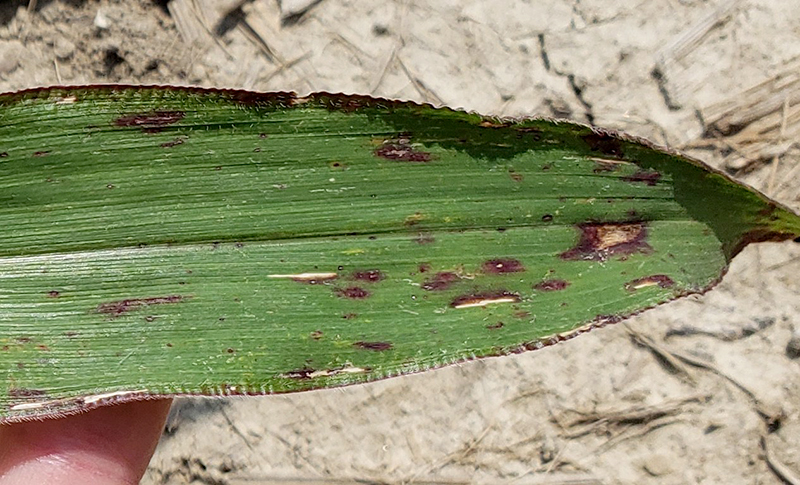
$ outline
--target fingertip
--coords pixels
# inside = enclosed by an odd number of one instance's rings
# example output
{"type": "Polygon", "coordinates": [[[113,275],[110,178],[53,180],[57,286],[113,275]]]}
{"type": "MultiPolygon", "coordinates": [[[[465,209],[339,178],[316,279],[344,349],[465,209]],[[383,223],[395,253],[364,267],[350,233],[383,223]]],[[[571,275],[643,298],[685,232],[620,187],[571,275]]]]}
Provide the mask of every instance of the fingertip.
{"type": "Polygon", "coordinates": [[[157,399],[105,406],[80,414],[62,418],[0,426],[0,485],[11,485],[37,483],[82,484],[91,483],[101,485],[138,483],[146,468],[158,442],[172,399],[157,399]]]}

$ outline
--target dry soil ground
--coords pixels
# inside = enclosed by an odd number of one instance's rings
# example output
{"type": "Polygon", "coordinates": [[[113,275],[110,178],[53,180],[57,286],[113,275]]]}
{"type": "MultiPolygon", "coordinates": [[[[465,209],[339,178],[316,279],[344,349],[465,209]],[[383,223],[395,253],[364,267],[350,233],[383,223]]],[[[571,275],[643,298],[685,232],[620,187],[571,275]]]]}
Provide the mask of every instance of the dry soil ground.
{"type": "MultiPolygon", "coordinates": [[[[796,144],[800,103],[796,59],[800,53],[800,2],[780,0],[416,0],[372,2],[348,0],[223,0],[72,0],[0,2],[0,91],[44,85],[107,82],[184,84],[264,90],[341,91],[410,99],[503,115],[543,115],[571,118],[629,132],[685,150],[800,210],[800,152],[796,144]]],[[[357,483],[646,484],[796,484],[800,464],[800,248],[790,243],[749,248],[740,256],[716,291],[659,308],[631,320],[534,353],[481,361],[363,386],[293,395],[227,400],[182,399],[143,481],[147,484],[357,483]]]]}

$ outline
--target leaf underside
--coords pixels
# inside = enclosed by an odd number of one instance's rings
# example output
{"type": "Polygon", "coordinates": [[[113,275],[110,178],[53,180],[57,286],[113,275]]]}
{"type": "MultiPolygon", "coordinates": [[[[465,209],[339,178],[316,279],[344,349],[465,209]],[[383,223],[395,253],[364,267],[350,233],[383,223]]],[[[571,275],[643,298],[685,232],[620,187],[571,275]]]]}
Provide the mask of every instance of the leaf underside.
{"type": "Polygon", "coordinates": [[[470,359],[535,349],[679,297],[709,289],[721,278],[731,258],[749,242],[783,240],[800,236],[800,218],[787,209],[696,162],[630,138],[570,123],[538,119],[506,120],[410,103],[323,93],[301,98],[291,94],[155,87],[98,86],[43,89],[0,95],[0,262],[0,422],[66,414],[117,401],[178,394],[265,394],[338,386],[420,371],[470,359]]]}

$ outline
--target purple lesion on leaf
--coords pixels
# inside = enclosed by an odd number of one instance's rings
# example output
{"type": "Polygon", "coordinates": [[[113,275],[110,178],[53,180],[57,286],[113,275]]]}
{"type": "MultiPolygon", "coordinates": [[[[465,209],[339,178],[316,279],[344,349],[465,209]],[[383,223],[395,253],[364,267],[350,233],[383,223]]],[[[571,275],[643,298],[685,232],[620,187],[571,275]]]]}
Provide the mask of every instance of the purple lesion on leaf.
{"type": "Polygon", "coordinates": [[[191,297],[182,295],[168,295],[170,296],[143,298],[126,299],[104,303],[97,305],[96,312],[108,315],[112,317],[117,317],[131,311],[154,305],[180,303],[191,297]]]}
{"type": "Polygon", "coordinates": [[[547,292],[556,291],[560,291],[565,289],[571,284],[567,281],[562,279],[546,279],[534,285],[533,288],[537,290],[547,292]]]}
{"type": "Polygon", "coordinates": [[[423,163],[431,161],[432,157],[431,153],[416,149],[408,138],[398,138],[400,139],[387,140],[373,152],[375,156],[389,160],[396,161],[401,161],[423,163]]]}
{"type": "Polygon", "coordinates": [[[19,400],[20,399],[25,399],[30,400],[40,398],[47,395],[47,392],[43,390],[26,388],[12,388],[8,390],[8,397],[19,400]]]}
{"type": "Polygon", "coordinates": [[[643,288],[653,286],[657,286],[661,288],[671,288],[675,283],[669,276],[662,274],[656,274],[635,279],[625,284],[625,289],[629,291],[634,291],[643,288]]]}
{"type": "Polygon", "coordinates": [[[493,290],[489,291],[485,291],[465,294],[458,296],[452,300],[450,306],[454,308],[483,307],[490,304],[501,303],[518,303],[522,300],[518,294],[505,290],[493,290]]]}
{"type": "Polygon", "coordinates": [[[119,117],[114,120],[113,124],[119,127],[136,127],[141,128],[144,133],[152,134],[161,132],[164,127],[178,122],[185,117],[185,112],[174,110],[172,111],[162,110],[145,113],[132,114],[119,117]]]}
{"type": "Polygon", "coordinates": [[[354,347],[361,349],[375,351],[384,351],[393,349],[393,344],[389,342],[384,342],[376,341],[378,342],[362,341],[358,341],[353,344],[354,347]]]}
{"type": "Polygon", "coordinates": [[[183,144],[185,142],[184,138],[175,138],[173,140],[159,144],[163,148],[169,148],[183,144]]]}
{"type": "Polygon", "coordinates": [[[590,222],[576,225],[580,232],[580,237],[577,246],[560,254],[561,259],[568,260],[587,260],[602,261],[611,256],[617,255],[626,256],[637,253],[643,253],[647,254],[652,252],[652,247],[647,243],[648,231],[647,225],[643,222],[618,222],[602,223],[590,222]]]}
{"type": "Polygon", "coordinates": [[[620,158],[623,156],[622,142],[617,138],[608,133],[602,132],[592,132],[592,133],[582,136],[582,138],[592,151],[599,152],[605,155],[620,158]]]}
{"type": "Polygon", "coordinates": [[[352,277],[356,280],[368,282],[373,283],[379,282],[385,279],[385,274],[381,271],[377,269],[371,269],[369,270],[357,271],[353,273],[352,277]]]}
{"type": "Polygon", "coordinates": [[[337,288],[335,291],[336,295],[342,298],[353,299],[359,300],[368,298],[371,294],[366,290],[357,286],[351,286],[344,288],[337,288]]]}
{"type": "Polygon", "coordinates": [[[655,186],[661,178],[661,173],[651,170],[645,171],[639,171],[631,175],[627,176],[621,178],[621,180],[632,183],[643,183],[649,186],[655,186]]]}
{"type": "Polygon", "coordinates": [[[428,291],[443,291],[448,289],[461,279],[455,272],[439,272],[422,283],[421,288],[428,291]]]}
{"type": "Polygon", "coordinates": [[[498,258],[485,261],[482,265],[481,268],[484,273],[495,274],[503,274],[524,272],[525,268],[519,260],[511,258],[498,258]]]}

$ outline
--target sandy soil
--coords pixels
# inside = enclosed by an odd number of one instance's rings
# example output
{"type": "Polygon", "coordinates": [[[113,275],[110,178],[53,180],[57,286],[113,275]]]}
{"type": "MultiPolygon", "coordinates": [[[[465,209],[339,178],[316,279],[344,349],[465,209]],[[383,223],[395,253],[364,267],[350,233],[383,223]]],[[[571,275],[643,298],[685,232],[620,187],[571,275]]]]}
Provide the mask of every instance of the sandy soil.
{"type": "MultiPolygon", "coordinates": [[[[145,484],[359,483],[648,484],[798,484],[800,458],[800,246],[789,244],[751,247],[738,257],[722,284],[714,292],[667,305],[628,321],[541,351],[482,361],[351,388],[271,397],[223,400],[181,399],[144,480],[145,484]]],[[[310,1],[298,0],[44,1],[29,12],[27,0],[0,3],[0,91],[60,83],[118,82],[187,84],[269,90],[353,92],[425,101],[494,114],[559,116],[619,129],[688,151],[715,166],[731,169],[739,146],[731,137],[704,138],[714,103],[742,101],[743,91],[788,70],[800,53],[800,3],[780,0],[663,0],[649,1],[565,0],[310,1]]],[[[787,95],[772,113],[784,127],[780,134],[759,132],[756,140],[775,151],[751,161],[737,177],[800,210],[800,154],[792,139],[794,99],[787,95]]]]}

